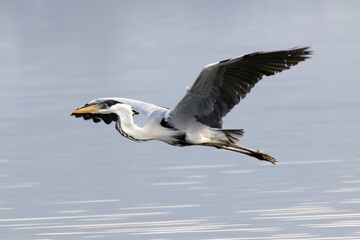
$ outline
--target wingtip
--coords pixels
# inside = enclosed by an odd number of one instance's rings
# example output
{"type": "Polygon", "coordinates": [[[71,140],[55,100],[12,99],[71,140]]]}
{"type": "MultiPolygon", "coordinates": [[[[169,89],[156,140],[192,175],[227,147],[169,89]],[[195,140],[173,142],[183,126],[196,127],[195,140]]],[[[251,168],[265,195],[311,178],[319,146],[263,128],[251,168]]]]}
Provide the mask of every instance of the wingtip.
{"type": "Polygon", "coordinates": [[[311,58],[310,54],[312,56],[314,51],[313,51],[310,46],[308,46],[302,47],[299,46],[289,49],[289,51],[294,51],[298,52],[299,51],[301,55],[303,55],[304,58],[311,58]]]}

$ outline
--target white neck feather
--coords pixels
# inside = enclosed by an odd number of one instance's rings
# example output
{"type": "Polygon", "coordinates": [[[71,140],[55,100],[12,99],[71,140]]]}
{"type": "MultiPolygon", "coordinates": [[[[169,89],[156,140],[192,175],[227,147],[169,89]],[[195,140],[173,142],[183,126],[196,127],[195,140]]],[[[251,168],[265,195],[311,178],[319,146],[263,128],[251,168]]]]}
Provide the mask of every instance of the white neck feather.
{"type": "Polygon", "coordinates": [[[111,110],[118,115],[120,119],[118,121],[116,127],[119,132],[124,136],[132,140],[141,141],[146,141],[151,139],[151,137],[147,132],[145,127],[140,127],[134,123],[132,107],[126,104],[118,104],[112,109],[111,110]]]}

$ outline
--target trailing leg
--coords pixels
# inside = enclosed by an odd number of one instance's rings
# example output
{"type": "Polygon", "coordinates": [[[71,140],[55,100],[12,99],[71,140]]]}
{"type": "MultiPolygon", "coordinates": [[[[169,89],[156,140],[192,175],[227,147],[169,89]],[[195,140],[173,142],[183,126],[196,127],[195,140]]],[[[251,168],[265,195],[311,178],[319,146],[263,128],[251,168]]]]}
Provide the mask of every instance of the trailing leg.
{"type": "Polygon", "coordinates": [[[249,148],[243,147],[235,144],[231,144],[233,145],[227,146],[225,145],[220,147],[223,149],[224,149],[241,153],[257,158],[257,159],[266,161],[270,162],[274,164],[277,162],[275,158],[272,157],[267,153],[261,150],[256,150],[249,148]]]}

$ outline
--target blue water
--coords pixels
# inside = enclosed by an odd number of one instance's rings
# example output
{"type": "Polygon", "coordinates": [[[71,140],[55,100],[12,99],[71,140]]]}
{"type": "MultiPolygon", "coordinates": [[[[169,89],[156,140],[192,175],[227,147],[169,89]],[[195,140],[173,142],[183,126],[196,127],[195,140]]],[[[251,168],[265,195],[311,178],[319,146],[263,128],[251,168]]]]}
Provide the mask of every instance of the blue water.
{"type": "Polygon", "coordinates": [[[360,239],[360,107],[358,65],[360,35],[359,29],[358,1],[225,1],[181,1],[176,2],[164,1],[1,1],[0,9],[0,239],[16,240],[75,239],[226,239],[230,240],[301,239],[360,239]],[[262,80],[242,102],[225,119],[225,128],[245,128],[245,134],[240,143],[247,147],[263,149],[278,159],[279,163],[274,166],[240,154],[202,147],[176,148],[160,142],[134,143],[120,136],[114,127],[70,117],[71,112],[94,98],[115,96],[138,99],[169,107],[173,107],[185,93],[186,86],[191,85],[204,65],[228,58],[253,52],[286,49],[296,46],[310,46],[314,51],[313,57],[288,71],[262,80]]]}

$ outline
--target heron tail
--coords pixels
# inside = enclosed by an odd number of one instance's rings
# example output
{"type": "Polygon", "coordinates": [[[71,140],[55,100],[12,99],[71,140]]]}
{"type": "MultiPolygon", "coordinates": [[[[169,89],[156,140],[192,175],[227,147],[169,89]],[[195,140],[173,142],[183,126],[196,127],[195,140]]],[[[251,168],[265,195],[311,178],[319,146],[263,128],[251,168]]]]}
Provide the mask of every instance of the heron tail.
{"type": "Polygon", "coordinates": [[[220,131],[225,134],[225,135],[230,143],[234,144],[239,141],[239,138],[243,136],[244,132],[244,130],[242,129],[222,129],[218,131],[220,131]]]}

